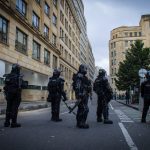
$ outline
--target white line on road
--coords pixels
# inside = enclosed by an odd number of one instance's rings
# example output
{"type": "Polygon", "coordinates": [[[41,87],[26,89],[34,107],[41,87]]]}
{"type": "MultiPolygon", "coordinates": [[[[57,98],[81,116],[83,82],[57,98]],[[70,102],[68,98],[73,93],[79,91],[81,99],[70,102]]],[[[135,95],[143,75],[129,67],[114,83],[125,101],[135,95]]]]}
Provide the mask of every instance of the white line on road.
{"type": "Polygon", "coordinates": [[[59,114],[62,115],[67,113],[69,112],[64,112],[62,113],[59,114]]]}
{"type": "Polygon", "coordinates": [[[127,115],[123,114],[125,113],[118,109],[115,109],[115,112],[121,121],[122,122],[129,122],[133,123],[134,121],[130,119],[127,115]]]}
{"type": "Polygon", "coordinates": [[[111,109],[114,110],[113,106],[110,104],[111,109]]]}
{"type": "Polygon", "coordinates": [[[126,129],[122,123],[118,123],[121,129],[127,143],[130,148],[130,150],[138,150],[137,146],[135,145],[131,137],[126,129]]]}

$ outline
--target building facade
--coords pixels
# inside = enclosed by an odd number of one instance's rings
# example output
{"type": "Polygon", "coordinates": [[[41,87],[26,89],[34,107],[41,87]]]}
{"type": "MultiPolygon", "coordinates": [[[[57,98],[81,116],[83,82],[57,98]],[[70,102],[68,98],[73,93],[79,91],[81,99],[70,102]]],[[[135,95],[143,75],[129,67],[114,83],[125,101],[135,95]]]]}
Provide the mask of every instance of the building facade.
{"type": "Polygon", "coordinates": [[[23,100],[39,100],[47,98],[47,93],[46,88],[48,81],[49,76],[51,76],[54,68],[62,68],[62,75],[65,80],[65,89],[68,94],[68,98],[71,99],[75,97],[71,88],[72,76],[77,71],[80,64],[80,43],[81,27],[75,6],[73,0],[7,0],[1,0],[0,3],[0,87],[2,90],[3,84],[3,74],[10,72],[12,63],[19,63],[22,67],[22,71],[25,80],[29,81],[28,89],[23,90],[23,94],[22,96],[23,100]]]}
{"type": "Polygon", "coordinates": [[[93,55],[92,48],[90,42],[88,42],[87,51],[87,57],[88,71],[88,76],[91,81],[94,82],[95,68],[95,60],[93,55]]]}
{"type": "Polygon", "coordinates": [[[141,18],[139,25],[140,26],[123,26],[113,29],[111,32],[109,44],[109,61],[110,79],[112,88],[114,93],[120,94],[116,87],[115,83],[116,73],[118,72],[119,66],[119,62],[121,62],[125,59],[125,55],[126,51],[131,47],[129,46],[137,40],[141,40],[144,44],[145,47],[150,47],[150,15],[142,15],[141,18]]]}

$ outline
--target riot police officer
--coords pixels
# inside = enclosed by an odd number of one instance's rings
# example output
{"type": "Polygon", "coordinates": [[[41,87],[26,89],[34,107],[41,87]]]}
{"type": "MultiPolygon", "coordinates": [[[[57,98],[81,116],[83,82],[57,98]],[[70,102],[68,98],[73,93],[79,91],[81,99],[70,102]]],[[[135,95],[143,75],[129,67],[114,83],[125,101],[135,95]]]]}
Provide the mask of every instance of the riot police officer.
{"type": "Polygon", "coordinates": [[[97,109],[97,122],[101,122],[103,121],[102,116],[103,113],[104,123],[106,124],[110,124],[114,123],[110,120],[109,119],[109,109],[108,104],[109,102],[112,98],[112,90],[110,86],[107,78],[106,77],[106,71],[104,69],[100,69],[99,72],[99,74],[94,83],[93,88],[93,89],[98,96],[98,99],[97,104],[98,102],[97,109]]]}
{"type": "Polygon", "coordinates": [[[49,78],[48,88],[49,94],[47,100],[49,102],[51,102],[51,110],[52,108],[51,115],[52,113],[51,121],[58,122],[59,122],[63,120],[59,118],[60,106],[61,98],[63,97],[64,102],[66,99],[67,101],[66,94],[64,91],[64,84],[65,80],[59,77],[61,72],[59,69],[54,69],[53,74],[53,76],[49,78]]]}
{"type": "Polygon", "coordinates": [[[81,64],[79,68],[79,70],[77,74],[74,74],[73,79],[73,88],[75,92],[75,94],[77,101],[79,101],[77,113],[76,119],[77,121],[77,127],[80,128],[85,128],[85,129],[89,128],[89,125],[87,124],[86,123],[87,118],[89,110],[88,105],[88,101],[89,95],[91,91],[91,83],[89,79],[88,79],[86,75],[87,73],[87,66],[83,64],[81,64]]]}
{"type": "Polygon", "coordinates": [[[6,74],[4,75],[5,79],[5,83],[4,90],[7,102],[6,115],[4,126],[9,128],[10,124],[12,128],[19,127],[21,127],[21,124],[17,123],[17,120],[18,108],[20,104],[21,100],[21,92],[23,87],[27,87],[27,81],[23,81],[23,75],[20,74],[20,70],[21,68],[19,64],[14,64],[13,63],[11,72],[10,74],[6,74]],[[11,120],[11,125],[10,123],[11,120]]]}
{"type": "Polygon", "coordinates": [[[146,78],[148,79],[142,83],[141,86],[141,96],[144,100],[144,104],[142,116],[141,122],[144,123],[146,123],[146,118],[147,114],[150,104],[150,71],[147,71],[146,78]]]}

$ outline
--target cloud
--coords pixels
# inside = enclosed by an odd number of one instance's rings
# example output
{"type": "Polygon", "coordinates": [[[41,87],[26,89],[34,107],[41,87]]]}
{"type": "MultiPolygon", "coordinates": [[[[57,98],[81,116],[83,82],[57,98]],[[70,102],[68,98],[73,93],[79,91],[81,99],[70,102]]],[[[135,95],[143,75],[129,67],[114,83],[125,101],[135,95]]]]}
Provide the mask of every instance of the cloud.
{"type": "Polygon", "coordinates": [[[84,0],[85,10],[85,15],[87,22],[87,30],[88,36],[92,46],[93,51],[95,58],[96,65],[97,65],[105,69],[109,72],[109,49],[108,45],[110,37],[110,31],[115,28],[123,25],[128,26],[135,26],[139,25],[140,17],[144,14],[149,12],[150,0],[149,2],[145,0],[144,2],[141,0],[131,0],[133,1],[128,0],[124,1],[120,0],[84,0]]]}

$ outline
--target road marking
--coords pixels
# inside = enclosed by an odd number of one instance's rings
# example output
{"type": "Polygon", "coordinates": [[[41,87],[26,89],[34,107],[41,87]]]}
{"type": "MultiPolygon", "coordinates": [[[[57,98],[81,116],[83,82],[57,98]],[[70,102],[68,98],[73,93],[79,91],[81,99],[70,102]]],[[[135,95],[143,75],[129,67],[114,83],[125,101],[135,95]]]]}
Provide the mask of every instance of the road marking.
{"type": "Polygon", "coordinates": [[[59,114],[62,115],[67,113],[69,112],[64,112],[62,113],[59,114]]]}
{"type": "Polygon", "coordinates": [[[130,148],[130,150],[138,150],[137,146],[135,145],[132,139],[127,130],[122,123],[118,123],[121,129],[127,143],[130,148]]]}
{"type": "Polygon", "coordinates": [[[111,109],[114,110],[113,106],[110,104],[111,109]]]}
{"type": "Polygon", "coordinates": [[[121,122],[128,122],[133,123],[135,121],[132,120],[120,110],[116,110],[118,109],[114,110],[117,115],[119,118],[121,122]]]}

